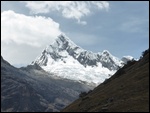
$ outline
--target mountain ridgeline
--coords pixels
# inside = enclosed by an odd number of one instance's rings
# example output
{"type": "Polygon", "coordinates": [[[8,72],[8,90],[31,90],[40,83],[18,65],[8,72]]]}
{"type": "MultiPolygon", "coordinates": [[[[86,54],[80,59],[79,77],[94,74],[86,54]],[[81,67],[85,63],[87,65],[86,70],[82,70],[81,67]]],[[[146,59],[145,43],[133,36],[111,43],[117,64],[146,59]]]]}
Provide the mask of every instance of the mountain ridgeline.
{"type": "Polygon", "coordinates": [[[83,49],[75,44],[68,38],[66,36],[60,35],[53,44],[48,46],[42,53],[42,55],[40,59],[41,60],[35,61],[35,62],[39,64],[40,64],[40,66],[44,65],[44,66],[48,65],[48,60],[49,60],[47,55],[48,55],[53,59],[55,60],[53,61],[56,61],[60,59],[66,58],[67,56],[59,54],[59,52],[65,51],[71,56],[84,66],[86,67],[87,66],[97,66],[98,62],[101,62],[102,64],[102,66],[106,67],[111,70],[119,69],[118,68],[118,66],[113,59],[113,58],[110,57],[110,53],[106,50],[104,50],[102,54],[98,53],[97,54],[90,51],[83,50],[83,49]],[[107,63],[106,61],[107,59],[107,63]]]}
{"type": "Polygon", "coordinates": [[[112,75],[121,67],[128,61],[133,59],[133,57],[124,57],[124,60],[120,60],[120,59],[115,57],[112,55],[111,55],[109,51],[105,50],[101,53],[94,53],[90,51],[85,50],[78,46],[73,42],[66,36],[64,35],[60,35],[53,43],[45,48],[39,57],[37,57],[35,61],[32,62],[32,64],[36,64],[35,63],[42,67],[45,71],[57,74],[57,76],[62,77],[60,78],[65,78],[78,81],[82,81],[89,84],[94,84],[98,85],[98,84],[103,82],[105,79],[110,77],[110,75],[112,75]],[[67,71],[67,70],[71,70],[72,71],[67,71]]]}
{"type": "Polygon", "coordinates": [[[121,68],[110,78],[106,80],[101,84],[93,90],[89,92],[88,93],[84,92],[80,94],[80,98],[75,101],[64,109],[61,111],[66,112],[149,112],[149,49],[144,52],[143,53],[143,57],[138,61],[132,61],[128,62],[125,66],[121,68]]]}
{"type": "MultiPolygon", "coordinates": [[[[108,79],[115,73],[121,73],[117,70],[122,67],[129,61],[133,61],[133,57],[129,56],[125,56],[121,59],[118,58],[112,55],[109,51],[105,50],[100,53],[94,53],[90,51],[85,50],[78,46],[67,37],[64,35],[59,35],[53,43],[48,46],[42,51],[41,55],[36,58],[31,64],[25,67],[17,68],[14,67],[6,61],[1,57],[1,111],[4,112],[51,112],[60,111],[72,102],[76,100],[81,92],[88,92],[97,86],[101,83],[103,83],[102,86],[107,86],[107,82],[109,83],[110,80],[114,81],[117,79],[111,80],[113,79],[108,79]]],[[[89,97],[82,95],[79,96],[84,97],[79,99],[82,109],[76,107],[71,109],[77,111],[87,111],[92,110],[91,106],[96,104],[88,104],[90,108],[89,109],[85,102],[85,109],[81,102],[87,101],[91,98],[93,102],[94,97],[89,97]]],[[[103,90],[111,89],[115,89],[112,84],[112,88],[107,87],[103,90]]],[[[123,81],[121,86],[127,86],[123,83],[127,81],[123,81]]],[[[89,94],[93,94],[97,88],[96,88],[89,94]]],[[[105,102],[105,96],[102,96],[102,100],[103,98],[105,102]]],[[[68,111],[70,108],[67,107],[65,110],[68,111]]],[[[113,94],[113,92],[108,92],[108,94],[113,94]]],[[[126,69],[125,72],[129,72],[126,69]]]]}
{"type": "Polygon", "coordinates": [[[79,93],[83,91],[87,91],[93,88],[83,84],[69,80],[65,79],[61,79],[56,77],[51,77],[51,74],[46,72],[39,66],[35,64],[36,65],[30,65],[26,67],[23,67],[19,69],[12,66],[6,61],[1,57],[1,112],[50,112],[59,111],[78,97],[79,93]]]}

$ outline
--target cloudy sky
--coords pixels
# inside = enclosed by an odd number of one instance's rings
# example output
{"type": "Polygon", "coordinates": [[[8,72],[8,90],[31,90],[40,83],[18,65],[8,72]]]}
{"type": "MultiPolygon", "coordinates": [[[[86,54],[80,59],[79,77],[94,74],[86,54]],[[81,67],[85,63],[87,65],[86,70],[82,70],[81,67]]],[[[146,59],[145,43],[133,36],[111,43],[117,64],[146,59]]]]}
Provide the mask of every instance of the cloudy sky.
{"type": "Polygon", "coordinates": [[[13,1],[2,1],[1,4],[1,55],[8,61],[12,64],[16,66],[25,65],[30,64],[42,51],[47,45],[51,44],[60,33],[64,33],[73,41],[78,45],[84,49],[95,52],[101,52],[104,50],[108,50],[113,55],[119,58],[122,58],[122,56],[130,55],[136,58],[140,58],[141,52],[149,47],[149,2],[130,2],[102,1],[66,1],[53,2],[51,1],[29,1],[25,2],[13,1]]]}

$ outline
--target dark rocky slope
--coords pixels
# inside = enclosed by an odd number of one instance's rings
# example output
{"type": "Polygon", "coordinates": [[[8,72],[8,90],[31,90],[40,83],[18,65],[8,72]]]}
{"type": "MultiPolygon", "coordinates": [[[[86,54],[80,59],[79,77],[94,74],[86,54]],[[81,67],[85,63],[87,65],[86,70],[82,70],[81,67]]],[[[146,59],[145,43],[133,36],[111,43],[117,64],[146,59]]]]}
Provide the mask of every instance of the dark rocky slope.
{"type": "Polygon", "coordinates": [[[12,66],[6,61],[1,57],[1,111],[6,112],[43,112],[50,111],[48,112],[55,111],[59,111],[74,100],[78,98],[78,95],[82,90],[87,91],[91,88],[87,86],[80,83],[65,79],[62,79],[49,77],[49,73],[47,73],[41,68],[37,65],[32,65],[19,69],[12,66]]]}
{"type": "Polygon", "coordinates": [[[94,89],[94,90],[87,94],[83,93],[78,100],[75,101],[63,110],[61,111],[66,112],[148,112],[149,110],[149,51],[148,49],[148,53],[144,54],[143,53],[144,57],[138,61],[131,62],[126,65],[122,68],[117,71],[112,77],[94,89]]]}

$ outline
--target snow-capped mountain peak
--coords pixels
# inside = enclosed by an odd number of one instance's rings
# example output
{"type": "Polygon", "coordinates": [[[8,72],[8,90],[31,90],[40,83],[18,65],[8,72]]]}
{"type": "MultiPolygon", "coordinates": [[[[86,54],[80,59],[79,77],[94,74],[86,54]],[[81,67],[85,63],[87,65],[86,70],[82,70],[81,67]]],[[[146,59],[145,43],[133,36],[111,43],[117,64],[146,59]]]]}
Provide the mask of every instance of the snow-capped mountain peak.
{"type": "Polygon", "coordinates": [[[60,34],[56,40],[55,40],[53,44],[50,45],[56,48],[62,49],[66,49],[68,46],[73,45],[71,46],[76,46],[70,39],[62,34],[61,35],[60,34]]]}
{"type": "Polygon", "coordinates": [[[123,56],[121,60],[125,63],[127,63],[129,61],[135,60],[133,57],[128,55],[129,56],[123,56]]]}
{"type": "Polygon", "coordinates": [[[113,56],[109,51],[105,50],[103,52],[99,53],[94,53],[90,51],[85,50],[78,46],[73,42],[66,36],[63,34],[62,34],[58,36],[58,37],[54,42],[45,48],[40,56],[35,59],[36,60],[32,62],[32,64],[36,64],[35,63],[42,67],[42,68],[48,72],[55,73],[52,75],[58,76],[62,78],[65,78],[73,80],[81,81],[85,82],[89,84],[93,83],[97,85],[105,80],[105,79],[111,77],[109,76],[113,74],[120,68],[118,67],[122,67],[124,63],[123,61],[113,56]]]}

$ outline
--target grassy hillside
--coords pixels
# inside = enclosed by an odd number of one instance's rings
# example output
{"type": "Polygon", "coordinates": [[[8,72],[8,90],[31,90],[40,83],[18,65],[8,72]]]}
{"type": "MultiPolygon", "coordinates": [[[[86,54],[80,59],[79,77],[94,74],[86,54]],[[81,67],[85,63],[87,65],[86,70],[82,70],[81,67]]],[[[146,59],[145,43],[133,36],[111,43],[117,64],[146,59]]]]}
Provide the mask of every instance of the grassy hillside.
{"type": "Polygon", "coordinates": [[[147,53],[142,59],[137,62],[132,62],[125,66],[123,68],[116,72],[116,74],[102,84],[97,87],[91,92],[87,94],[82,95],[82,97],[80,94],[80,98],[64,109],[63,112],[148,112],[149,110],[149,53],[147,53]]]}

